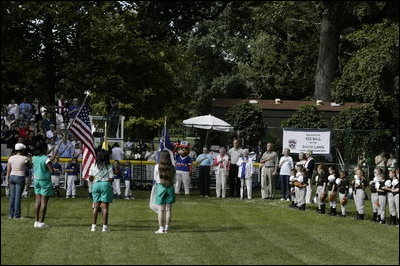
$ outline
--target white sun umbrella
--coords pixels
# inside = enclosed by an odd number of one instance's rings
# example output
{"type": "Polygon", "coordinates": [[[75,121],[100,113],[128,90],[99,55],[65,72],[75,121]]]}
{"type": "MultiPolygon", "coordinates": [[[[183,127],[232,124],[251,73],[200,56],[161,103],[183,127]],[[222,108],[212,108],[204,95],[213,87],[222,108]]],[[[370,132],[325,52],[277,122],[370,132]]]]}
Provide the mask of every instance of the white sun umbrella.
{"type": "Polygon", "coordinates": [[[192,127],[204,129],[207,129],[206,142],[207,144],[208,137],[208,133],[210,129],[212,130],[228,132],[233,131],[234,128],[228,123],[224,121],[223,120],[209,114],[210,115],[199,116],[187,119],[183,121],[184,126],[188,127],[192,127]]]}

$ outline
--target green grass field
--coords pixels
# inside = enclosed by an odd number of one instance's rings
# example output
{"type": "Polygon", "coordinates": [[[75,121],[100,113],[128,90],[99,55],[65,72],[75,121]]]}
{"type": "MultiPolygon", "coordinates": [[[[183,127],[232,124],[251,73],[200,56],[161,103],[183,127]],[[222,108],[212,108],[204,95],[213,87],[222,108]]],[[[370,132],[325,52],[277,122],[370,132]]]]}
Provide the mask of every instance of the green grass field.
{"type": "MultiPolygon", "coordinates": [[[[91,202],[84,197],[85,193],[82,189],[77,199],[54,198],[50,199],[46,222],[52,227],[45,229],[33,228],[34,219],[14,220],[7,218],[8,200],[2,195],[1,200],[1,264],[172,264],[343,264],[399,264],[399,227],[371,223],[367,220],[359,221],[351,219],[355,212],[354,202],[349,200],[349,218],[332,217],[315,213],[314,208],[309,208],[304,212],[288,208],[288,203],[277,200],[261,200],[258,192],[255,199],[242,201],[235,198],[220,199],[198,197],[196,191],[189,199],[179,195],[173,209],[173,218],[170,233],[161,235],[153,233],[158,228],[156,214],[148,208],[149,191],[135,191],[136,200],[116,200],[111,204],[109,224],[111,231],[106,233],[100,231],[90,232],[91,202]]],[[[24,198],[22,205],[22,215],[27,216],[27,204],[24,198]]],[[[370,201],[366,201],[366,211],[368,220],[371,214],[370,201]]],[[[34,203],[31,197],[29,216],[33,216],[34,203]]]]}

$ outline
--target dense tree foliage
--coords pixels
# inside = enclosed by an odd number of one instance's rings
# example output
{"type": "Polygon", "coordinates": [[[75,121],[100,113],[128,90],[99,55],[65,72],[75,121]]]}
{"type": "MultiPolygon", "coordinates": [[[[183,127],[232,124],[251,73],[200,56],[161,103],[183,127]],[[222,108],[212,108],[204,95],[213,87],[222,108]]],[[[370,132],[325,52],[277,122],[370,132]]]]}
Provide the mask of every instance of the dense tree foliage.
{"type": "Polygon", "coordinates": [[[271,99],[314,99],[317,90],[316,77],[318,61],[325,46],[321,40],[321,30],[324,18],[339,23],[336,30],[337,50],[329,65],[334,71],[324,84],[336,101],[355,101],[372,103],[386,127],[398,127],[398,2],[340,2],[333,4],[317,1],[308,2],[290,1],[136,1],[53,1],[39,2],[1,1],[1,101],[6,104],[13,98],[20,102],[23,96],[30,98],[36,97],[47,106],[53,104],[56,93],[61,92],[70,98],[83,96],[83,91],[90,89],[94,92],[92,104],[96,114],[104,114],[105,98],[112,95],[120,101],[121,113],[128,117],[127,130],[150,138],[166,116],[176,126],[180,126],[181,121],[191,116],[209,113],[212,97],[271,99]]]}
{"type": "Polygon", "coordinates": [[[234,137],[243,138],[245,146],[254,145],[261,137],[264,130],[264,126],[262,122],[262,112],[261,108],[257,105],[246,102],[234,106],[229,109],[226,116],[227,121],[235,128],[234,137]]]}
{"type": "Polygon", "coordinates": [[[301,106],[298,110],[294,112],[292,116],[282,122],[281,125],[282,127],[291,128],[326,128],[326,122],[323,118],[321,113],[315,105],[312,105],[306,104],[301,106]]]}

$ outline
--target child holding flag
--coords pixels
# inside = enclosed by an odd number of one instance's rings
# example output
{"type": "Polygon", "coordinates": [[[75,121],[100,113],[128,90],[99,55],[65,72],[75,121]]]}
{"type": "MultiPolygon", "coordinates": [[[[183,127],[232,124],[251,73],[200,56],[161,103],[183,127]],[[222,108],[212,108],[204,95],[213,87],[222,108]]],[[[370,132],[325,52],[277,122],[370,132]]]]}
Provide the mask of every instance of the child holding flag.
{"type": "Polygon", "coordinates": [[[167,233],[171,222],[172,210],[172,204],[175,203],[175,194],[174,183],[175,175],[176,171],[171,159],[170,153],[165,150],[160,153],[160,157],[159,162],[155,167],[154,175],[154,179],[156,183],[155,188],[155,196],[154,203],[158,205],[158,217],[159,229],[154,233],[160,234],[167,233]]]}

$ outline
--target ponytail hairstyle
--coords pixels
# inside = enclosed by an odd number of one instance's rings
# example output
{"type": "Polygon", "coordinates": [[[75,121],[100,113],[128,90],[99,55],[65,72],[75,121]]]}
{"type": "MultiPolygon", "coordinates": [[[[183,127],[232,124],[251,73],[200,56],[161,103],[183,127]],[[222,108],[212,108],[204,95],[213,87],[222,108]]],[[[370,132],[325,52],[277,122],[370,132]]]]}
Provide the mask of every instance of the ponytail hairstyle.
{"type": "Polygon", "coordinates": [[[159,172],[161,184],[162,184],[167,187],[169,187],[174,182],[175,172],[175,168],[172,163],[170,155],[171,154],[167,151],[165,150],[160,153],[159,170],[159,172]]]}

